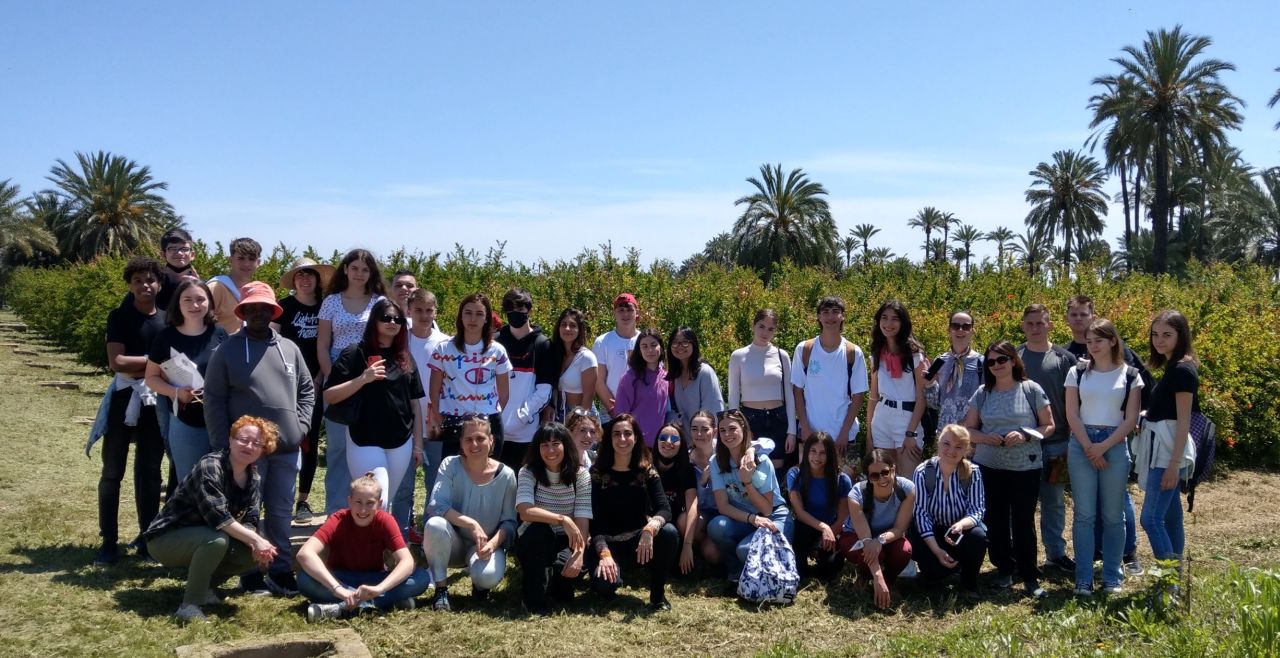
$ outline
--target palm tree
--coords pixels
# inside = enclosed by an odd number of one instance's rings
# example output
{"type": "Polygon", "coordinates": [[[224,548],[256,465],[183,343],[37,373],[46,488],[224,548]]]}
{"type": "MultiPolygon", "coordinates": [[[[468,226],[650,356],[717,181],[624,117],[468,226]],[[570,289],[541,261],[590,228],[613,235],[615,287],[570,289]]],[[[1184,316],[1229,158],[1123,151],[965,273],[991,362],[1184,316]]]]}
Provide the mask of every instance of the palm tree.
{"type": "Polygon", "coordinates": [[[944,234],[943,237],[944,243],[949,244],[951,241],[949,233],[951,226],[960,226],[960,221],[953,213],[947,212],[943,212],[943,222],[942,226],[944,234]]]}
{"type": "Polygon", "coordinates": [[[934,230],[943,228],[945,221],[944,214],[934,207],[926,207],[917,212],[915,217],[908,220],[908,226],[922,229],[925,234],[925,238],[924,245],[925,249],[924,260],[926,262],[930,260],[930,252],[932,233],[934,230]]]}
{"type": "Polygon", "coordinates": [[[1211,38],[1184,34],[1180,25],[1171,30],[1148,31],[1143,47],[1127,46],[1122,49],[1124,56],[1112,59],[1122,69],[1120,74],[1095,78],[1093,82],[1116,92],[1110,98],[1098,101],[1094,107],[1094,126],[1112,120],[1135,133],[1130,143],[1140,144],[1153,155],[1154,201],[1150,209],[1154,242],[1154,269],[1158,274],[1167,271],[1168,234],[1170,161],[1180,144],[1226,141],[1221,135],[1240,126],[1239,101],[1219,80],[1220,73],[1236,69],[1233,64],[1215,59],[1198,59],[1212,43],[1211,38]]]}
{"type": "MultiPolygon", "coordinates": [[[[1280,101],[1280,88],[1278,88],[1274,95],[1268,100],[1268,108],[1274,108],[1280,101]]],[[[1280,130],[1280,122],[1278,120],[1273,129],[1280,130]]],[[[1275,71],[1280,73],[1280,67],[1276,67],[1275,71]]]]}
{"type": "Polygon", "coordinates": [[[52,228],[63,254],[85,260],[100,254],[126,254],[134,252],[144,245],[156,244],[166,225],[172,222],[175,215],[173,208],[158,192],[167,189],[166,183],[153,180],[149,167],[141,166],[126,158],[100,151],[93,155],[76,153],[80,171],[74,171],[64,160],[58,160],[48,178],[57,188],[54,192],[62,198],[63,206],[52,228]]]}
{"type": "Polygon", "coordinates": [[[857,237],[853,236],[852,233],[840,241],[840,247],[845,255],[845,269],[851,268],[853,254],[862,244],[857,237]]]}
{"type": "Polygon", "coordinates": [[[895,258],[895,254],[887,247],[879,247],[870,250],[868,257],[872,263],[883,264],[895,258]]]}
{"type": "Polygon", "coordinates": [[[0,252],[8,261],[10,256],[17,255],[24,259],[30,259],[38,252],[57,253],[57,243],[53,235],[46,229],[42,223],[28,212],[24,202],[19,200],[20,187],[11,183],[11,178],[0,182],[0,252]]]}
{"type": "Polygon", "coordinates": [[[1010,248],[1015,235],[1012,231],[1006,227],[1001,226],[985,234],[982,239],[996,243],[997,249],[997,260],[999,267],[1003,270],[1005,263],[1005,254],[1007,249],[1010,248]]]}
{"type": "Polygon", "coordinates": [[[838,233],[827,202],[823,197],[828,194],[822,184],[810,181],[801,169],[793,169],[784,179],[781,164],[772,167],[762,164],[760,171],[762,180],[752,177],[746,180],[756,188],[756,192],[735,201],[735,205],[747,204],[747,208],[735,223],[732,231],[739,264],[753,267],[762,272],[767,283],[776,264],[788,259],[797,265],[828,265],[836,258],[838,233]]]}
{"type": "Polygon", "coordinates": [[[1045,235],[1062,234],[1067,252],[1071,251],[1073,237],[1078,244],[1102,231],[1104,224],[1098,214],[1107,214],[1107,197],[1101,190],[1106,181],[1106,175],[1099,163],[1091,157],[1077,152],[1064,150],[1053,153],[1053,165],[1042,162],[1030,174],[1034,180],[1026,193],[1026,200],[1034,206],[1025,219],[1027,226],[1045,235]]]}
{"type": "Polygon", "coordinates": [[[1017,240],[1012,247],[1013,252],[1021,255],[1023,264],[1027,267],[1028,274],[1033,275],[1038,273],[1040,266],[1049,255],[1050,244],[1043,234],[1029,227],[1024,234],[1017,236],[1017,240]]]}
{"type": "Polygon", "coordinates": [[[948,255],[948,246],[943,237],[936,237],[929,241],[927,245],[928,251],[933,254],[933,260],[937,262],[946,262],[948,255]]]}
{"type": "Polygon", "coordinates": [[[974,243],[982,238],[983,233],[971,225],[963,224],[957,229],[957,233],[953,241],[961,246],[955,253],[956,258],[959,259],[961,251],[963,251],[966,277],[970,272],[970,265],[969,261],[972,253],[972,247],[974,243]]]}
{"type": "Polygon", "coordinates": [[[872,236],[881,231],[873,225],[868,223],[858,225],[851,229],[850,234],[860,240],[863,248],[863,255],[864,265],[870,265],[869,255],[870,247],[869,242],[872,236]]]}

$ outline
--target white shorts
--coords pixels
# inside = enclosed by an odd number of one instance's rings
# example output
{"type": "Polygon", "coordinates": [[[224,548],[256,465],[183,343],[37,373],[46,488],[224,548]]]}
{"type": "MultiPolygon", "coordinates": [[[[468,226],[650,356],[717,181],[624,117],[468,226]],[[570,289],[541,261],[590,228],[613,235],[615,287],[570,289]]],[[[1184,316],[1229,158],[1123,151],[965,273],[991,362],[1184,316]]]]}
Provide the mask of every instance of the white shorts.
{"type": "Polygon", "coordinates": [[[877,403],[870,430],[874,448],[899,449],[903,446],[908,425],[913,412],[887,406],[882,401],[877,403]]]}

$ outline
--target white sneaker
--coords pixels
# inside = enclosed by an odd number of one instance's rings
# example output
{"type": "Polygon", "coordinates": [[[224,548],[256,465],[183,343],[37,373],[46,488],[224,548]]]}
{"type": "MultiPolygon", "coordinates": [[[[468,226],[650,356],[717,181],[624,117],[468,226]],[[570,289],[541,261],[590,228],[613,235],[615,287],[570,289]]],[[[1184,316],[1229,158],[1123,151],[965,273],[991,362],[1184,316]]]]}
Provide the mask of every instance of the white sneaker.
{"type": "Polygon", "coordinates": [[[194,605],[184,603],[175,611],[175,616],[180,620],[190,622],[200,622],[207,621],[207,617],[205,616],[200,608],[194,605]]]}
{"type": "Polygon", "coordinates": [[[1087,598],[1091,597],[1093,593],[1092,588],[1088,587],[1077,586],[1073,591],[1074,595],[1081,598],[1087,598]]]}
{"type": "Polygon", "coordinates": [[[1102,588],[1102,592],[1107,595],[1110,596],[1118,595],[1122,590],[1121,585],[1107,585],[1102,588]]]}
{"type": "Polygon", "coordinates": [[[307,613],[307,622],[314,623],[326,619],[335,619],[341,617],[343,610],[341,604],[335,603],[313,603],[308,606],[307,613]]]}

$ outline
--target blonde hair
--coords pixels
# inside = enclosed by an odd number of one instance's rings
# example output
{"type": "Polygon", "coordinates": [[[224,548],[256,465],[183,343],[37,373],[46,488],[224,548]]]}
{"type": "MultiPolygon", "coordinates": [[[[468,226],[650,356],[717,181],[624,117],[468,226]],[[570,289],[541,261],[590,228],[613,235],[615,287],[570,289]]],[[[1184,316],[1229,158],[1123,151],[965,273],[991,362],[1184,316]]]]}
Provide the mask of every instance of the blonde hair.
{"type": "Polygon", "coordinates": [[[245,415],[236,420],[230,428],[229,437],[235,437],[243,428],[252,427],[258,429],[262,443],[262,455],[272,455],[278,447],[279,433],[276,423],[256,416],[245,415]]]}
{"type": "Polygon", "coordinates": [[[353,480],[350,485],[349,494],[354,496],[358,488],[367,487],[373,490],[375,497],[380,498],[382,494],[382,486],[375,477],[373,472],[369,471],[363,475],[353,480]]]}
{"type": "MultiPolygon", "coordinates": [[[[957,443],[957,445],[963,448],[965,454],[967,454],[971,446],[971,436],[968,429],[958,424],[952,423],[943,427],[939,432],[938,439],[940,444],[942,435],[949,433],[957,443]]],[[[962,458],[957,467],[957,471],[962,481],[969,481],[973,468],[973,464],[966,458],[962,458]]]]}

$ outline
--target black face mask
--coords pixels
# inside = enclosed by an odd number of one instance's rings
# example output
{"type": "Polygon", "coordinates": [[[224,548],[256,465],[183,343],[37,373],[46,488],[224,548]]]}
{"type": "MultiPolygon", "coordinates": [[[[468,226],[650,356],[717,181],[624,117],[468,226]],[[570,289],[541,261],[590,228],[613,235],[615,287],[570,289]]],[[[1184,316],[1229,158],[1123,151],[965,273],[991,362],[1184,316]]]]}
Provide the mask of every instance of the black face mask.
{"type": "Polygon", "coordinates": [[[506,317],[510,326],[517,329],[524,327],[527,324],[529,316],[528,312],[518,311],[511,311],[506,314],[506,317]]]}

